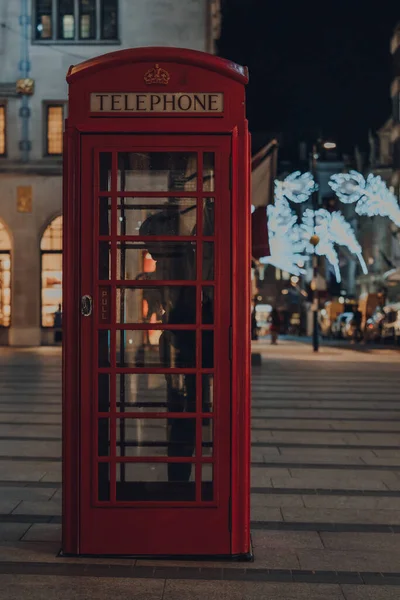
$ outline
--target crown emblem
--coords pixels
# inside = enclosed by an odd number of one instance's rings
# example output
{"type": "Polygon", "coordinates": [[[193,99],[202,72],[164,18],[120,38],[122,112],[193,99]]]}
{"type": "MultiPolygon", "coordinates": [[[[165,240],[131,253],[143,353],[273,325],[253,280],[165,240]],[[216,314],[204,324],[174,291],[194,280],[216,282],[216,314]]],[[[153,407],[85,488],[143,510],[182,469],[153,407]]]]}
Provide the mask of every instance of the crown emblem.
{"type": "Polygon", "coordinates": [[[147,85],[158,84],[167,85],[170,79],[170,74],[165,70],[160,67],[159,64],[155,64],[154,68],[147,71],[144,76],[144,80],[147,85]]]}

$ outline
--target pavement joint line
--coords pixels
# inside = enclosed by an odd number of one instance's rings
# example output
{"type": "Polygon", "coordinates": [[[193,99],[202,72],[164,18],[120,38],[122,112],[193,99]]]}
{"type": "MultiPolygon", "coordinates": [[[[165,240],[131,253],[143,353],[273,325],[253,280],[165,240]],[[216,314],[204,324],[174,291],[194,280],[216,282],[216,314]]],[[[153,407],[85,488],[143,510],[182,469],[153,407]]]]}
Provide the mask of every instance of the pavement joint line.
{"type": "Polygon", "coordinates": [[[193,562],[193,566],[168,566],[158,565],[150,566],[137,564],[117,565],[110,564],[106,566],[102,564],[81,562],[78,556],[75,562],[64,563],[60,562],[22,562],[0,561],[0,574],[15,574],[50,576],[109,577],[115,578],[180,580],[238,581],[249,582],[314,583],[339,585],[384,586],[400,586],[400,573],[390,572],[342,571],[287,569],[247,568],[243,562],[243,568],[227,566],[227,562],[221,562],[221,567],[200,567],[198,561],[193,562]]]}
{"type": "Polygon", "coordinates": [[[310,433],[328,433],[349,434],[353,433],[358,434],[398,434],[400,438],[400,428],[397,430],[380,430],[358,429],[331,429],[323,428],[325,429],[309,428],[290,428],[268,427],[252,427],[252,431],[279,431],[283,432],[310,433]]]}
{"type": "Polygon", "coordinates": [[[356,523],[311,522],[301,521],[251,521],[250,526],[251,530],[282,531],[324,532],[341,533],[389,533],[391,534],[400,533],[400,525],[390,524],[356,523]]]}
{"type": "Polygon", "coordinates": [[[0,480],[0,488],[5,487],[28,488],[56,488],[61,489],[62,485],[61,482],[25,481],[16,480],[18,481],[8,480],[0,480]]]}
{"type": "MultiPolygon", "coordinates": [[[[318,406],[308,407],[292,405],[282,406],[280,403],[275,405],[270,405],[264,408],[259,408],[256,410],[270,410],[274,409],[285,410],[314,411],[336,411],[341,414],[344,412],[375,412],[379,413],[383,412],[400,413],[400,409],[384,408],[358,408],[350,407],[352,408],[334,407],[322,407],[318,406]]],[[[258,415],[253,415],[253,418],[259,418],[258,415]]]]}
{"type": "Polygon", "coordinates": [[[309,463],[277,462],[266,462],[252,461],[251,466],[256,468],[279,469],[279,468],[286,469],[314,469],[325,470],[325,469],[332,470],[361,470],[368,471],[372,470],[377,471],[400,471],[400,465],[372,465],[361,463],[327,463],[323,462],[309,463]]]}
{"type": "Polygon", "coordinates": [[[386,445],[364,444],[329,444],[307,443],[283,442],[276,441],[274,442],[252,442],[252,447],[261,447],[299,448],[341,449],[349,449],[370,450],[374,449],[379,450],[398,450],[400,445],[386,445]]]}
{"type": "Polygon", "coordinates": [[[276,420],[315,421],[340,421],[349,422],[353,421],[360,422],[375,422],[373,423],[387,422],[400,423],[400,419],[393,419],[389,418],[383,419],[350,417],[303,417],[295,416],[297,417],[289,416],[266,416],[268,417],[253,416],[251,420],[261,420],[265,421],[276,420]]]}
{"type": "Polygon", "coordinates": [[[251,494],[272,495],[304,495],[339,496],[373,497],[400,497],[400,490],[361,490],[321,488],[279,488],[251,487],[251,494]]]}

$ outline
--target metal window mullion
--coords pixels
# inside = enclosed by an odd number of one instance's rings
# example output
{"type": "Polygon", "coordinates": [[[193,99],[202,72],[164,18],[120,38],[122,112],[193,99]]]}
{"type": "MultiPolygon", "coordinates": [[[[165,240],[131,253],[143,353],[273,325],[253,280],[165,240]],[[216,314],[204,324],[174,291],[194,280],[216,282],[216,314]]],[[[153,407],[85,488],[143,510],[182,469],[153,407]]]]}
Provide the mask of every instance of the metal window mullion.
{"type": "Polygon", "coordinates": [[[102,39],[101,36],[101,0],[96,0],[96,34],[95,39],[98,41],[102,39]]]}
{"type": "Polygon", "coordinates": [[[80,19],[79,4],[79,0],[74,0],[74,40],[77,41],[80,39],[80,19]]]}
{"type": "Polygon", "coordinates": [[[59,21],[58,17],[59,11],[59,4],[58,0],[53,0],[52,9],[53,7],[52,26],[52,38],[53,40],[57,40],[61,39],[59,33],[60,35],[59,28],[59,21]]]}

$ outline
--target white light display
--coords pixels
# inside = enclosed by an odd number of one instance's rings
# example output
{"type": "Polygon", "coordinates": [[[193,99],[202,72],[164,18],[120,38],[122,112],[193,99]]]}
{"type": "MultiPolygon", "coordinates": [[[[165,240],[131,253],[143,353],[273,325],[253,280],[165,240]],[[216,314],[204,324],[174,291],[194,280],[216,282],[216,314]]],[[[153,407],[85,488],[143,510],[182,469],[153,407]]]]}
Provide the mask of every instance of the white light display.
{"type": "Polygon", "coordinates": [[[308,200],[312,193],[318,189],[318,187],[313,178],[312,174],[308,172],[303,174],[299,171],[296,171],[287,176],[283,181],[275,180],[275,196],[277,201],[286,199],[295,203],[302,203],[308,200]]]}
{"type": "Polygon", "coordinates": [[[356,202],[364,195],[366,183],[364,177],[356,171],[352,170],[348,173],[344,173],[332,175],[329,182],[329,185],[343,203],[348,204],[356,202]]]}
{"type": "Polygon", "coordinates": [[[343,203],[353,203],[357,202],[355,209],[360,216],[378,216],[387,217],[396,224],[400,228],[400,208],[398,204],[396,196],[389,190],[386,184],[380,176],[369,174],[366,180],[361,174],[356,171],[351,171],[347,173],[332,175],[329,185],[343,203]]]}
{"type": "Polygon", "coordinates": [[[281,198],[275,205],[271,205],[267,207],[269,240],[271,255],[260,259],[261,264],[269,264],[295,275],[299,275],[305,272],[298,264],[304,264],[305,257],[302,252],[304,245],[301,240],[299,228],[297,224],[297,216],[293,213],[287,200],[281,198]]]}

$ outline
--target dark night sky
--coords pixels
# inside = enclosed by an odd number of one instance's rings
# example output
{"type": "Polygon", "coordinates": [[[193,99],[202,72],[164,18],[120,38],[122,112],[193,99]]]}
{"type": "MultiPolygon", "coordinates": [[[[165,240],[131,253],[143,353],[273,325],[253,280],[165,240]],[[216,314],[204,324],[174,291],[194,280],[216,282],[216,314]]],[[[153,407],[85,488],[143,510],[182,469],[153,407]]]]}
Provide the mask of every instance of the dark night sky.
{"type": "Polygon", "coordinates": [[[291,0],[226,0],[225,4],[221,39],[219,43],[219,55],[249,67],[250,81],[247,92],[247,111],[251,131],[291,132],[296,142],[301,138],[312,138],[320,135],[335,139],[345,151],[351,151],[355,144],[365,147],[369,127],[376,131],[390,115],[391,108],[390,93],[391,71],[390,39],[394,28],[400,17],[400,4],[393,0],[381,0],[377,2],[357,0],[315,1],[300,2],[291,0]]]}

